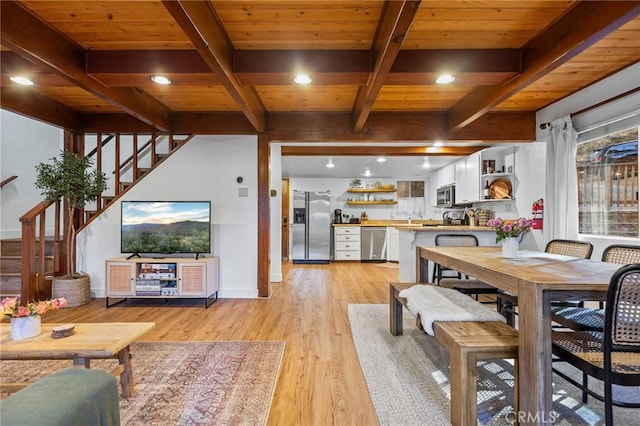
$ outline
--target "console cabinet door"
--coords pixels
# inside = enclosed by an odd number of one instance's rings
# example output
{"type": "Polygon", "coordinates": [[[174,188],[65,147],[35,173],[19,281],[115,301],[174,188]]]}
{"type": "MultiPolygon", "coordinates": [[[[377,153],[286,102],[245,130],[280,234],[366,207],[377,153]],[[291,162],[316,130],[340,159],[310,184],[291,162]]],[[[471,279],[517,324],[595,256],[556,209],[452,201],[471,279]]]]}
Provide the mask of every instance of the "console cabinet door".
{"type": "Polygon", "coordinates": [[[206,281],[207,267],[206,263],[192,263],[182,262],[178,264],[178,274],[179,279],[178,284],[178,294],[181,296],[190,295],[203,297],[204,296],[208,296],[206,293],[206,281]]]}
{"type": "Polygon", "coordinates": [[[123,297],[135,296],[136,270],[136,263],[128,262],[107,262],[106,280],[107,292],[107,296],[125,296],[123,297]]]}

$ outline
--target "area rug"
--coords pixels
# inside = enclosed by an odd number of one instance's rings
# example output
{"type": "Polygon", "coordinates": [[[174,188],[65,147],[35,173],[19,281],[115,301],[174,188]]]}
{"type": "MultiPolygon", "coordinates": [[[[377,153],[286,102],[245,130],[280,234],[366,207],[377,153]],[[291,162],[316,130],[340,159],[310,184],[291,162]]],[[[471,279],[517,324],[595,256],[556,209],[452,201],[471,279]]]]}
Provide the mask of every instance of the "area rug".
{"type": "MultiPolygon", "coordinates": [[[[284,351],[284,342],[277,341],[259,342],[240,341],[236,342],[134,342],[131,347],[136,396],[127,399],[120,397],[120,411],[122,425],[158,425],[162,426],[187,425],[266,425],[284,351]]],[[[72,366],[70,361],[1,361],[0,366],[0,377],[3,382],[31,382],[50,373],[72,366]]],[[[117,364],[117,360],[91,360],[91,368],[111,371],[117,364]]]]}
{"type": "MultiPolygon", "coordinates": [[[[405,426],[420,425],[450,425],[449,355],[435,338],[417,329],[414,317],[404,308],[403,336],[392,336],[389,331],[389,305],[357,305],[349,304],[348,310],[353,338],[367,386],[381,425],[405,426]]],[[[478,363],[478,423],[484,425],[513,425],[513,363],[506,360],[478,363]]],[[[604,424],[603,404],[591,397],[588,404],[581,403],[580,391],[555,375],[553,393],[554,409],[558,416],[553,423],[557,425],[589,425],[604,424]]],[[[614,407],[614,416],[617,425],[638,425],[640,410],[614,407]]],[[[640,400],[639,388],[632,388],[632,398],[636,401],[640,400]]],[[[579,377],[575,370],[571,375],[579,377]]]]}

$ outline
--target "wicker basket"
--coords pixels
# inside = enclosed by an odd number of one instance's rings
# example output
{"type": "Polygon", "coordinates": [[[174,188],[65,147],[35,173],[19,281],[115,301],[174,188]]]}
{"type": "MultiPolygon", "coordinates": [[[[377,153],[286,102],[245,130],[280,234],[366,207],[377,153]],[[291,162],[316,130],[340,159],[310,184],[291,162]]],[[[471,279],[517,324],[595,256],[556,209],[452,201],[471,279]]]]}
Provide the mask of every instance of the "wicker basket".
{"type": "Polygon", "coordinates": [[[84,305],[91,302],[90,287],[90,280],[88,275],[84,275],[79,278],[69,279],[54,278],[52,284],[52,298],[65,298],[67,302],[67,307],[74,307],[84,305]]]}
{"type": "Polygon", "coordinates": [[[491,211],[489,210],[477,210],[475,214],[478,226],[486,226],[487,221],[491,218],[491,211]]]}

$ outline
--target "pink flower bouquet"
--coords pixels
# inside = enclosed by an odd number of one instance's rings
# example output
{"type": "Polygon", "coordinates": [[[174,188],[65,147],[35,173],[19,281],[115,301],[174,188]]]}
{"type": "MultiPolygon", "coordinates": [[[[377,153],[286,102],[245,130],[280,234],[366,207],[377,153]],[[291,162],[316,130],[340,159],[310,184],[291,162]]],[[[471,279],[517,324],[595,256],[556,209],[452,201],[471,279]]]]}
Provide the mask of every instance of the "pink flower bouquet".
{"type": "Polygon", "coordinates": [[[487,226],[492,227],[496,232],[496,243],[508,237],[521,237],[525,233],[531,230],[533,224],[533,220],[522,217],[511,221],[505,221],[499,217],[494,219],[489,219],[487,222],[487,226]]]}
{"type": "Polygon", "coordinates": [[[2,315],[7,318],[14,318],[32,316],[41,316],[45,313],[51,310],[57,310],[67,305],[65,298],[59,298],[48,300],[33,302],[28,303],[26,306],[18,306],[18,297],[5,297],[2,301],[0,307],[2,315]]]}

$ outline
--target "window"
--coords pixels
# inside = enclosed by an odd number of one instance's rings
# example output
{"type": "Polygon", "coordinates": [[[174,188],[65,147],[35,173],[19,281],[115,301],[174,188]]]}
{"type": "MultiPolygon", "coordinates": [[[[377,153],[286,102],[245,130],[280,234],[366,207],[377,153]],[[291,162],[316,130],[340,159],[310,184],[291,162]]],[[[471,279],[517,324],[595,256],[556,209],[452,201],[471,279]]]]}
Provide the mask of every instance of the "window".
{"type": "Polygon", "coordinates": [[[579,144],[576,157],[578,177],[578,189],[579,233],[607,236],[639,237],[638,192],[638,126],[630,129],[619,131],[579,144]]]}

